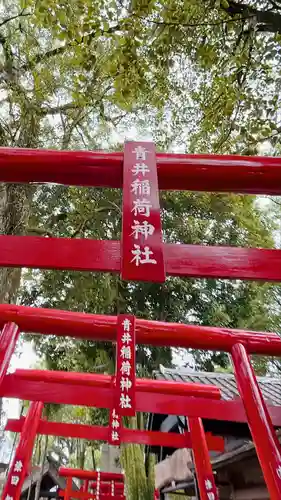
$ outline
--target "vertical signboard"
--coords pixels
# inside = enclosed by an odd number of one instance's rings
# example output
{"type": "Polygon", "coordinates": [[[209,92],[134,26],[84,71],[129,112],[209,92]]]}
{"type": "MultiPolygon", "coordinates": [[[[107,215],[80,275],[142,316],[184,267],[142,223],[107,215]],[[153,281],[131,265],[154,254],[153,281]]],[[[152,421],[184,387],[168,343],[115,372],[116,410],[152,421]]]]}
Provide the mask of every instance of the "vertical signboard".
{"type": "Polygon", "coordinates": [[[218,494],[215,482],[208,448],[204,429],[201,418],[197,417],[190,417],[187,419],[189,427],[195,467],[200,494],[200,499],[205,500],[218,500],[218,494]]]}
{"type": "Polygon", "coordinates": [[[165,276],[159,196],[155,147],[153,143],[147,142],[126,142],[124,152],[123,179],[123,214],[122,237],[122,256],[121,277],[125,280],[135,280],[161,282],[165,282],[165,276]]]}
{"type": "MultiPolygon", "coordinates": [[[[218,500],[218,495],[216,486],[214,480],[213,474],[208,476],[206,475],[204,479],[204,489],[205,487],[204,495],[206,495],[201,498],[205,498],[208,500],[218,500]]],[[[200,492],[201,494],[201,489],[200,492]]]]}
{"type": "Polygon", "coordinates": [[[135,317],[132,315],[123,314],[118,316],[117,327],[116,366],[116,408],[118,413],[122,416],[135,416],[135,382],[136,378],[135,371],[135,317]]]}
{"type": "Polygon", "coordinates": [[[27,472],[24,466],[24,459],[17,454],[14,459],[9,473],[4,495],[2,496],[3,500],[17,500],[20,496],[21,488],[25,479],[27,472]]]}
{"type": "Polygon", "coordinates": [[[120,437],[122,422],[122,420],[119,413],[117,412],[115,408],[114,408],[110,411],[109,428],[109,438],[108,440],[109,444],[119,446],[121,441],[120,437]]]}

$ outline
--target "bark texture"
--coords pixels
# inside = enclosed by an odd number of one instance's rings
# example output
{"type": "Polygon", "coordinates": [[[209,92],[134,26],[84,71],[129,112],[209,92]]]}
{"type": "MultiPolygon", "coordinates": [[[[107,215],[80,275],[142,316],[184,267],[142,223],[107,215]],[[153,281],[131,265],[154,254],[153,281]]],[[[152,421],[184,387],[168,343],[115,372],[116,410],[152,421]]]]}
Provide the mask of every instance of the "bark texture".
{"type": "MultiPolygon", "coordinates": [[[[5,235],[21,235],[25,234],[30,214],[30,204],[34,188],[32,184],[21,185],[21,184],[2,184],[0,186],[0,234],[5,235]]],[[[21,278],[21,269],[13,268],[0,268],[0,303],[15,303],[16,300],[21,278]]]]}

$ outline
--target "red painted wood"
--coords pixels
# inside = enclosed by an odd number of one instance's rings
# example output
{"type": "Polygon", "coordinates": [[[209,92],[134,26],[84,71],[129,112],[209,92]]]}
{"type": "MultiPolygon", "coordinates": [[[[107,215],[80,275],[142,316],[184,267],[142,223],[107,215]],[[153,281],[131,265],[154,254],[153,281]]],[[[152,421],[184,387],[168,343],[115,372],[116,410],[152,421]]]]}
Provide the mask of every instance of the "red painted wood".
{"type": "Polygon", "coordinates": [[[64,500],[69,500],[71,498],[70,496],[72,492],[72,478],[68,477],[66,480],[66,487],[64,491],[64,500]]]}
{"type": "MultiPolygon", "coordinates": [[[[110,487],[112,484],[112,483],[114,484],[116,489],[122,489],[124,483],[112,480],[110,481],[101,479],[100,481],[100,486],[106,488],[110,487]]],[[[89,488],[95,488],[97,484],[97,480],[86,480],[85,483],[86,481],[89,485],[89,488]]],[[[102,479],[102,471],[101,473],[101,477],[102,479]]]]}
{"type": "Polygon", "coordinates": [[[21,267],[51,269],[68,269],[78,271],[88,270],[108,272],[120,272],[120,243],[116,241],[109,241],[82,239],[52,238],[47,238],[27,236],[0,236],[0,266],[5,267],[21,267]]]}
{"type": "Polygon", "coordinates": [[[221,278],[268,281],[281,281],[281,270],[278,269],[281,264],[281,251],[273,249],[243,248],[239,247],[188,245],[181,244],[175,245],[170,244],[164,246],[166,269],[168,275],[187,277],[210,278],[221,278]]]}
{"type": "MultiPolygon", "coordinates": [[[[102,493],[107,493],[105,494],[111,493],[112,488],[112,484],[113,484],[116,491],[123,491],[124,486],[122,485],[124,484],[120,483],[114,481],[108,482],[100,481],[100,489],[102,493]]],[[[90,489],[95,489],[97,485],[97,481],[91,481],[90,484],[90,489]]]]}
{"type": "Polygon", "coordinates": [[[11,358],[14,352],[15,348],[20,332],[18,326],[14,323],[10,322],[5,324],[0,334],[0,385],[1,385],[6,374],[10,363],[11,358]]]}
{"type": "MultiPolygon", "coordinates": [[[[28,236],[6,236],[0,235],[0,267],[20,267],[50,269],[65,269],[77,271],[120,272],[121,267],[120,246],[120,241],[108,241],[84,239],[52,238],[47,238],[28,236]]],[[[164,248],[165,265],[167,274],[175,276],[192,277],[243,279],[267,281],[281,281],[281,251],[276,249],[239,248],[234,247],[166,244],[164,248]]]]}
{"type": "Polygon", "coordinates": [[[75,490],[69,490],[69,493],[66,498],[66,490],[61,490],[60,488],[59,492],[59,496],[64,496],[64,499],[69,498],[76,498],[81,500],[85,499],[102,500],[126,500],[125,496],[121,494],[120,495],[116,494],[115,493],[114,497],[110,494],[100,493],[99,497],[94,493],[87,493],[75,490]]]}
{"type": "MultiPolygon", "coordinates": [[[[144,431],[132,429],[122,428],[121,433],[121,441],[124,443],[134,443],[153,446],[160,446],[172,448],[178,448],[191,447],[191,441],[189,432],[184,435],[175,433],[167,433],[155,431],[144,431]]],[[[109,427],[95,426],[68,423],[48,422],[41,419],[38,429],[38,434],[85,439],[106,441],[108,437],[108,433],[109,427]]],[[[224,451],[224,439],[206,432],[206,440],[209,449],[215,451],[224,451]]],[[[4,430],[14,432],[21,432],[25,419],[8,419],[4,430]]]]}
{"type": "Polygon", "coordinates": [[[83,483],[82,487],[79,489],[86,492],[88,492],[89,486],[89,480],[85,480],[83,483]]]}
{"type": "MultiPolygon", "coordinates": [[[[114,385],[115,377],[92,373],[86,373],[43,370],[33,370],[19,369],[14,372],[20,379],[25,380],[44,382],[58,382],[62,384],[72,384],[81,386],[105,388],[111,389],[114,385]]],[[[150,379],[136,379],[136,391],[150,393],[163,393],[173,395],[183,395],[197,397],[203,397],[213,399],[220,399],[221,395],[220,389],[214,385],[210,385],[191,383],[174,382],[150,379]]]]}
{"type": "Polygon", "coordinates": [[[87,470],[70,468],[60,467],[59,470],[59,475],[64,477],[68,477],[80,479],[89,479],[89,480],[93,479],[93,480],[97,479],[99,473],[100,475],[100,479],[104,481],[111,481],[111,480],[120,482],[124,482],[124,475],[120,473],[104,472],[95,471],[95,470],[91,471],[87,470]]]}
{"type": "Polygon", "coordinates": [[[124,150],[123,175],[123,202],[122,225],[122,260],[121,277],[125,280],[151,281],[152,276],[154,282],[165,282],[165,277],[160,208],[155,149],[154,144],[150,142],[126,142],[124,150]]]}
{"type": "MultiPolygon", "coordinates": [[[[183,435],[174,433],[167,433],[156,431],[143,431],[131,429],[123,429],[122,438],[122,442],[127,443],[131,443],[136,442],[139,444],[151,446],[171,447],[172,448],[184,448],[191,445],[190,435],[186,436],[187,439],[184,439],[183,435]]],[[[210,449],[219,448],[224,448],[224,444],[222,438],[217,439],[209,434],[208,439],[210,449]]]]}
{"type": "Polygon", "coordinates": [[[97,473],[97,481],[96,496],[96,500],[100,500],[100,470],[98,470],[97,473]]]}
{"type": "Polygon", "coordinates": [[[280,500],[281,496],[281,452],[280,445],[271,420],[266,404],[264,400],[244,345],[236,344],[233,348],[231,353],[238,387],[246,412],[249,426],[263,473],[266,484],[272,500],[280,500]]]}
{"type": "MultiPolygon", "coordinates": [[[[277,157],[253,157],[230,155],[191,155],[157,154],[157,165],[159,184],[159,189],[170,189],[217,192],[231,192],[261,194],[281,194],[281,159],[277,157]]],[[[110,153],[86,151],[60,151],[0,148],[0,182],[52,182],[73,185],[116,187],[122,187],[122,175],[123,153],[110,153]]]]}
{"type": "MultiPolygon", "coordinates": [[[[77,424],[61,422],[52,422],[44,420],[41,420],[38,429],[38,434],[55,436],[64,437],[70,437],[83,439],[96,440],[106,441],[108,436],[108,427],[77,424]]],[[[19,419],[9,419],[6,424],[5,429],[6,431],[17,432],[21,432],[25,419],[24,417],[19,419]]]]}
{"type": "Polygon", "coordinates": [[[39,402],[33,402],[30,406],[22,430],[19,442],[9,470],[7,479],[2,494],[2,500],[19,500],[23,483],[28,472],[33,447],[37,433],[39,422],[42,415],[43,407],[43,403],[39,402]]]}
{"type": "Polygon", "coordinates": [[[124,314],[117,317],[117,332],[116,355],[116,385],[115,394],[116,402],[115,407],[119,415],[124,416],[135,416],[136,411],[135,406],[136,378],[136,357],[135,353],[136,349],[135,337],[135,316],[124,314]]]}
{"type": "MultiPolygon", "coordinates": [[[[184,347],[190,348],[229,351],[237,342],[246,345],[248,352],[269,355],[281,356],[281,340],[277,334],[273,333],[257,332],[241,330],[233,330],[222,327],[203,327],[195,325],[190,325],[160,322],[141,319],[136,319],[136,340],[138,344],[145,344],[159,346],[184,347]]],[[[22,332],[40,333],[48,335],[68,336],[78,338],[116,342],[116,334],[117,316],[97,315],[50,309],[35,308],[5,304],[1,304],[0,309],[0,327],[8,322],[15,322],[22,332]]]]}
{"type": "Polygon", "coordinates": [[[112,495],[106,494],[101,490],[102,482],[109,481],[107,482],[113,481],[119,491],[114,496],[115,499],[121,499],[126,498],[123,496],[124,492],[124,475],[122,474],[106,472],[94,471],[89,471],[80,469],[76,469],[66,468],[61,467],[59,470],[60,475],[67,478],[67,486],[66,490],[59,490],[59,494],[65,498],[71,497],[81,499],[88,499],[92,498],[98,500],[102,500],[113,499],[112,495]],[[72,481],[72,478],[76,478],[88,481],[92,479],[96,479],[96,493],[88,493],[83,490],[77,491],[76,490],[72,491],[69,485],[72,481]]]}
{"type": "MultiPolygon", "coordinates": [[[[63,384],[50,382],[28,381],[15,373],[7,375],[4,379],[3,385],[0,389],[0,396],[35,401],[40,398],[45,403],[77,405],[104,408],[112,408],[113,404],[113,396],[112,389],[107,388],[89,387],[80,385],[78,390],[76,384],[63,384]]],[[[228,401],[209,399],[206,405],[206,398],[202,397],[193,397],[177,395],[142,392],[137,391],[136,398],[136,410],[140,412],[145,412],[174,415],[199,416],[206,419],[220,420],[224,420],[232,422],[247,422],[244,408],[240,400],[234,401],[228,401]]],[[[281,427],[281,408],[278,406],[269,406],[269,410],[274,426],[281,427]]]]}
{"type": "MultiPolygon", "coordinates": [[[[142,431],[130,429],[124,429],[122,435],[122,442],[126,443],[137,442],[138,444],[154,446],[160,446],[170,448],[177,448],[191,447],[191,441],[190,436],[188,433],[184,435],[173,433],[167,433],[155,431],[142,431]]],[[[210,433],[206,433],[206,438],[208,445],[209,449],[213,451],[224,451],[224,439],[218,436],[214,436],[210,433]]]]}
{"type": "Polygon", "coordinates": [[[188,419],[192,446],[196,474],[198,482],[200,494],[200,500],[218,500],[218,496],[212,469],[209,453],[202,421],[200,418],[193,418],[188,419]]]}

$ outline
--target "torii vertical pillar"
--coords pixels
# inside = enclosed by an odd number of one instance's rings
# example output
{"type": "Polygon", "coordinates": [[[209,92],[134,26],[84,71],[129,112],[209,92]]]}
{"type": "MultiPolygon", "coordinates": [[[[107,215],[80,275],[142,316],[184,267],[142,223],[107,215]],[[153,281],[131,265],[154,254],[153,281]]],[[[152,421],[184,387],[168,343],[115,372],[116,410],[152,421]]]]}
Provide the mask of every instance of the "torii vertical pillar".
{"type": "Polygon", "coordinates": [[[231,351],[237,384],[240,395],[244,405],[250,430],[256,449],[257,454],[270,495],[271,500],[281,500],[281,452],[280,445],[275,432],[266,404],[264,400],[248,355],[245,347],[241,344],[235,344],[231,351]]]}
{"type": "Polygon", "coordinates": [[[10,361],[15,349],[16,343],[18,339],[20,332],[18,326],[14,323],[10,322],[5,324],[0,334],[0,386],[5,376],[10,362],[10,361]]]}
{"type": "Polygon", "coordinates": [[[200,500],[218,500],[218,496],[213,473],[204,429],[201,418],[195,417],[189,417],[188,420],[194,461],[200,494],[200,500]]]}
{"type": "Polygon", "coordinates": [[[71,477],[67,477],[66,480],[66,486],[64,496],[64,500],[69,500],[70,498],[70,496],[72,488],[72,479],[71,477]]]}
{"type": "Polygon", "coordinates": [[[35,440],[43,409],[43,402],[32,402],[29,408],[24,424],[14,458],[10,467],[7,479],[2,495],[2,500],[19,500],[20,498],[22,486],[26,476],[29,471],[29,466],[35,440]]]}

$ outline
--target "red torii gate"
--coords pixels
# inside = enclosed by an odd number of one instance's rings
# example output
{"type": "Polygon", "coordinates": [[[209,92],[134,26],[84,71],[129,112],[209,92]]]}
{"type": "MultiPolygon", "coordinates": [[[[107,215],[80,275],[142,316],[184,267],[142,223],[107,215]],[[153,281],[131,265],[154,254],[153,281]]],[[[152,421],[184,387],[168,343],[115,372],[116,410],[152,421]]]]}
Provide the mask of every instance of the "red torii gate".
{"type": "MultiPolygon", "coordinates": [[[[73,437],[96,440],[109,440],[112,430],[111,426],[107,427],[49,422],[41,418],[44,403],[33,402],[30,408],[27,417],[16,420],[9,420],[6,426],[6,430],[21,432],[20,442],[11,465],[7,481],[2,497],[8,500],[12,498],[19,498],[22,485],[26,475],[36,435],[40,434],[73,437]]],[[[223,439],[204,432],[200,417],[194,417],[190,419],[191,425],[190,431],[183,434],[168,433],[127,429],[123,427],[121,419],[119,419],[119,442],[166,446],[173,448],[194,447],[195,443],[200,443],[200,447],[194,448],[195,464],[200,484],[206,493],[206,486],[213,491],[216,499],[215,484],[211,467],[208,450],[224,451],[223,439]]],[[[34,370],[18,370],[20,376],[23,376],[25,380],[33,380],[40,383],[41,393],[46,392],[49,401],[53,402],[52,393],[50,387],[52,378],[61,383],[61,389],[56,392],[60,395],[68,385],[74,401],[77,405],[76,395],[78,385],[80,391],[82,386],[90,388],[90,393],[99,386],[98,375],[85,374],[79,381],[80,374],[34,370]],[[72,380],[76,380],[74,384],[70,385],[72,380]]],[[[180,395],[186,401],[186,394],[193,398],[206,396],[203,401],[220,398],[220,392],[216,387],[197,384],[189,384],[183,385],[175,383],[152,381],[156,382],[147,392],[154,397],[158,390],[164,393],[166,385],[166,394],[172,403],[174,396],[180,395]]],[[[92,498],[101,500],[125,498],[122,492],[121,497],[114,489],[109,493],[103,493],[97,483],[95,493],[88,493],[88,484],[78,493],[71,490],[72,482],[69,478],[64,494],[65,500],[70,497],[85,499],[92,498]]],[[[74,473],[62,471],[62,475],[67,475],[73,477],[89,478],[93,472],[81,471],[74,473]]],[[[15,384],[17,396],[23,398],[21,388],[15,384]]],[[[105,395],[107,406],[111,409],[112,399],[105,395]]],[[[162,406],[162,411],[167,411],[167,404],[162,406]]]]}
{"type": "MultiPolygon", "coordinates": [[[[271,355],[281,355],[281,339],[274,334],[138,320],[132,316],[112,317],[0,305],[0,323],[3,328],[0,340],[0,396],[19,397],[33,401],[26,419],[9,422],[7,428],[21,432],[21,437],[3,494],[3,500],[15,500],[19,498],[21,485],[27,470],[36,433],[67,433],[101,439],[109,430],[92,426],[73,427],[74,424],[57,424],[41,420],[44,401],[107,407],[111,410],[109,431],[112,438],[114,429],[121,428],[117,441],[163,443],[161,433],[141,434],[122,428],[122,414],[132,414],[136,411],[153,411],[185,415],[189,417],[190,436],[187,432],[180,446],[192,445],[201,498],[205,500],[216,500],[217,495],[208,452],[208,446],[220,447],[219,438],[205,436],[200,418],[221,418],[248,422],[271,499],[281,499],[281,451],[273,426],[281,424],[281,409],[266,407],[248,356],[252,353],[271,355]],[[242,402],[221,402],[217,389],[209,387],[207,392],[201,387],[156,386],[155,381],[143,381],[134,378],[134,359],[135,343],[188,347],[227,351],[232,356],[237,383],[242,402]],[[96,375],[69,374],[22,370],[6,376],[7,368],[20,331],[71,336],[79,338],[117,341],[117,379],[122,383],[120,387],[109,377],[100,378],[96,375]],[[123,376],[125,368],[131,372],[123,376]]],[[[163,189],[176,189],[261,194],[281,194],[281,158],[196,155],[156,155],[152,143],[126,143],[124,153],[63,152],[1,148],[0,153],[0,182],[54,182],[75,185],[123,188],[123,229],[121,242],[9,236],[0,236],[0,266],[6,266],[120,272],[123,279],[164,281],[166,273],[174,276],[211,277],[281,281],[281,252],[276,250],[162,244],[162,240],[158,188],[163,189]]]]}
{"type": "Polygon", "coordinates": [[[77,469],[61,468],[59,470],[60,475],[66,478],[66,486],[65,490],[59,490],[59,496],[63,496],[64,500],[68,500],[71,498],[85,500],[89,499],[110,500],[114,499],[119,500],[125,500],[125,494],[124,475],[122,474],[97,471],[86,471],[77,469]],[[79,491],[72,489],[72,478],[76,478],[82,480],[82,484],[79,491]]]}

